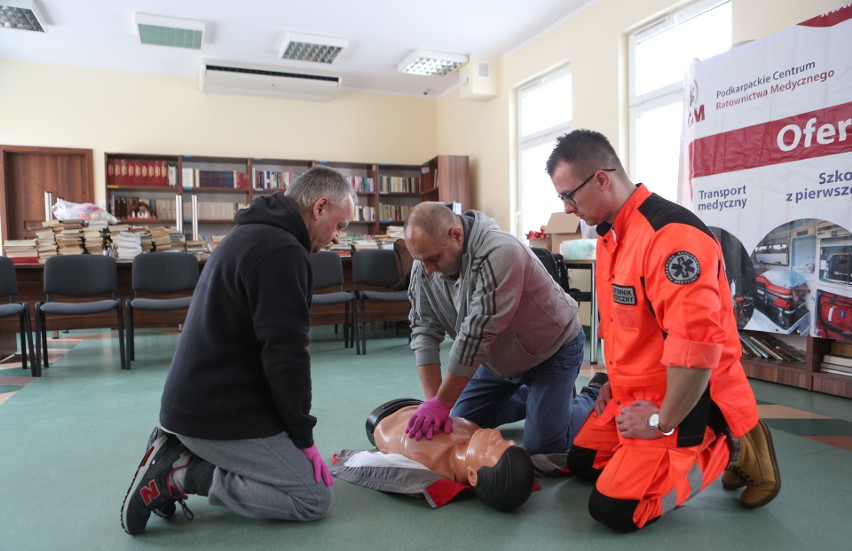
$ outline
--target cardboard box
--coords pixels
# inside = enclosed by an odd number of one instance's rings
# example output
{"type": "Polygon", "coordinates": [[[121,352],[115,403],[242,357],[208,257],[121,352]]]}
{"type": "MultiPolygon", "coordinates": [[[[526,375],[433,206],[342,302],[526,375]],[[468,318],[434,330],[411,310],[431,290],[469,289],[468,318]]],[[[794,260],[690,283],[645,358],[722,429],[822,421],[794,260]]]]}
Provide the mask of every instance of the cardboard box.
{"type": "Polygon", "coordinates": [[[550,250],[555,254],[560,253],[560,245],[563,241],[577,239],[582,237],[580,230],[580,220],[575,214],[567,214],[563,212],[556,212],[551,215],[545,230],[550,238],[550,250]]]}
{"type": "Polygon", "coordinates": [[[550,245],[551,241],[549,236],[544,238],[533,238],[529,239],[529,246],[533,247],[537,247],[544,248],[549,250],[552,249],[550,245]]]}

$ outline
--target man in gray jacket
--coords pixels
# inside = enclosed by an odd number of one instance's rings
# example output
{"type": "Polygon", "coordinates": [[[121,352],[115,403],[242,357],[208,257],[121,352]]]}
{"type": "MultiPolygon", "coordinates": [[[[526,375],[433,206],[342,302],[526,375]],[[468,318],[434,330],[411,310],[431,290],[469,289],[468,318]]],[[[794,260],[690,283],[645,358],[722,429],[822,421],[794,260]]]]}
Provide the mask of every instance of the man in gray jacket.
{"type": "Polygon", "coordinates": [[[599,376],[578,395],[574,386],[583,357],[584,333],[577,316],[579,306],[554,280],[529,248],[513,236],[500,230],[494,220],[475,210],[458,216],[442,203],[426,202],[413,208],[404,227],[406,244],[415,261],[409,288],[411,342],[426,400],[410,418],[407,430],[410,437],[430,439],[438,430],[452,431],[451,414],[490,428],[525,418],[524,446],[530,454],[565,452],[592,408],[602,382],[599,376]],[[440,345],[447,334],[454,339],[445,378],[440,365],[440,345]]]}

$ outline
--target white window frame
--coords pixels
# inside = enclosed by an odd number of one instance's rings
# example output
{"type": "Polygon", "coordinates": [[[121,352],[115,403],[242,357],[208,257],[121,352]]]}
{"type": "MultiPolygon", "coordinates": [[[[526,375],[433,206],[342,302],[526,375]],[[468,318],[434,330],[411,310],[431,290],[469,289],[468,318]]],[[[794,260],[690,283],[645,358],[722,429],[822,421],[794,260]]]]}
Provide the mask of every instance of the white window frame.
{"type": "MultiPolygon", "coordinates": [[[[628,40],[629,75],[628,73],[629,91],[629,164],[631,178],[636,182],[641,181],[642,175],[638,175],[633,172],[638,164],[636,156],[637,146],[636,125],[635,121],[643,114],[663,106],[683,102],[684,96],[682,80],[671,84],[639,95],[635,95],[635,84],[636,78],[635,49],[636,43],[650,36],[670,29],[681,22],[691,19],[731,1],[732,0],[701,0],[656,21],[630,34],[628,40]]],[[[679,188],[677,192],[678,203],[683,196],[679,188]]]]}
{"type": "MultiPolygon", "coordinates": [[[[518,237],[525,239],[528,231],[539,228],[525,227],[525,222],[523,218],[523,195],[522,190],[524,185],[523,176],[525,172],[523,164],[524,150],[534,148],[548,142],[554,142],[559,137],[571,131],[573,120],[564,121],[525,136],[522,135],[523,119],[523,101],[524,95],[547,84],[552,81],[567,74],[571,74],[570,65],[565,65],[546,74],[518,88],[517,93],[517,111],[518,115],[517,124],[517,164],[518,168],[517,179],[518,184],[516,192],[517,204],[516,220],[518,237]]],[[[558,210],[559,206],[554,196],[554,209],[558,210]]],[[[544,165],[539,167],[542,174],[546,174],[544,165]]],[[[573,80],[570,100],[573,103],[573,80]]]]}

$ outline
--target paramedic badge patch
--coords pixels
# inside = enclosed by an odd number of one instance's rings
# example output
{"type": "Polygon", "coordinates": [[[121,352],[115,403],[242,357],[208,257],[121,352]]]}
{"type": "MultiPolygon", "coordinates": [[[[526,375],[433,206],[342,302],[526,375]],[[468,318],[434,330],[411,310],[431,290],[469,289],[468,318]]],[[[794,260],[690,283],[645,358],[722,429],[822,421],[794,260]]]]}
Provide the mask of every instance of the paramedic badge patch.
{"type": "Polygon", "coordinates": [[[685,251],[680,251],[671,255],[666,262],[665,267],[665,272],[667,277],[672,283],[679,284],[689,284],[695,282],[698,278],[700,274],[700,265],[696,256],[689,252],[685,251]]]}

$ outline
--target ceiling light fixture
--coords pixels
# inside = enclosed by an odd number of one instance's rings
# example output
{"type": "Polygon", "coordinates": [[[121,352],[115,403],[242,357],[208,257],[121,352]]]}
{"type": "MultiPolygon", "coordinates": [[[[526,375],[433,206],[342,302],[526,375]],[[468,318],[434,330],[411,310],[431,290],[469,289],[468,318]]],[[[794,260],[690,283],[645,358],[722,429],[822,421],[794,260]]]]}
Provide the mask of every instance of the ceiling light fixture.
{"type": "Polygon", "coordinates": [[[329,64],[333,62],[344,48],[348,46],[348,41],[342,38],[296,33],[288,33],[280,52],[281,59],[300,61],[329,64]]]}
{"type": "Polygon", "coordinates": [[[35,0],[0,0],[0,28],[6,28],[39,32],[46,32],[46,21],[35,0]]]}
{"type": "Polygon", "coordinates": [[[416,50],[398,64],[398,71],[404,73],[418,75],[433,76],[438,75],[442,76],[450,73],[468,62],[468,56],[425,50],[416,50]]]}
{"type": "Polygon", "coordinates": [[[140,13],[136,13],[136,21],[138,28],[140,40],[142,44],[176,47],[200,50],[202,45],[205,28],[205,23],[200,21],[140,13]]]}

